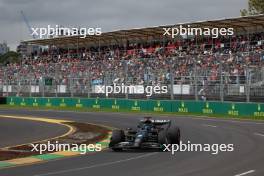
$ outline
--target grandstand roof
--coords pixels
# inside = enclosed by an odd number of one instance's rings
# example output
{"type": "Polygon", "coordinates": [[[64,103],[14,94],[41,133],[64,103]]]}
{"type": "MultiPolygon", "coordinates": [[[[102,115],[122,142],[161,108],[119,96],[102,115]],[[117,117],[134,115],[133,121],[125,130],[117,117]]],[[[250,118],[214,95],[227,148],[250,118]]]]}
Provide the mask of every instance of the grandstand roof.
{"type": "Polygon", "coordinates": [[[158,37],[162,38],[164,32],[163,28],[167,28],[181,26],[179,25],[185,26],[190,25],[191,27],[210,28],[228,28],[232,27],[236,32],[240,32],[258,29],[260,27],[263,32],[264,28],[264,14],[261,15],[251,16],[223,19],[204,21],[192,22],[184,23],[180,23],[172,25],[168,25],[152,27],[140,28],[135,29],[121,30],[110,32],[106,32],[99,36],[88,36],[88,34],[86,38],[80,38],[80,36],[60,37],[53,38],[47,39],[41,39],[26,41],[23,43],[38,45],[53,45],[61,47],[82,46],[111,44],[115,44],[123,42],[127,40],[146,40],[153,37],[157,38],[158,37]]]}

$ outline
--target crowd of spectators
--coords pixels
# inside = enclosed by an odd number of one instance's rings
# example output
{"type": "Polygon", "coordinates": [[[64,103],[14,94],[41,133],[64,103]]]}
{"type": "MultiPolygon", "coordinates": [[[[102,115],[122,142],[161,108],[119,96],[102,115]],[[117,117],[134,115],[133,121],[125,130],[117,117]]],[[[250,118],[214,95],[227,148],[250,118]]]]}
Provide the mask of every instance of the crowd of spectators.
{"type": "Polygon", "coordinates": [[[68,49],[56,49],[45,51],[35,56],[24,58],[21,63],[10,64],[0,68],[0,75],[1,81],[8,80],[12,83],[18,80],[35,80],[37,82],[47,77],[53,78],[59,84],[67,84],[70,78],[76,80],[76,84],[108,84],[125,82],[129,84],[165,84],[169,82],[173,79],[175,83],[191,83],[195,76],[200,82],[207,81],[216,83],[220,81],[220,75],[224,75],[224,82],[235,84],[245,81],[246,73],[249,70],[259,70],[264,67],[264,33],[257,33],[238,36],[229,38],[223,37],[218,39],[202,38],[179,39],[174,41],[159,42],[157,41],[146,44],[128,44],[124,47],[116,46],[105,46],[88,48],[68,49]]]}

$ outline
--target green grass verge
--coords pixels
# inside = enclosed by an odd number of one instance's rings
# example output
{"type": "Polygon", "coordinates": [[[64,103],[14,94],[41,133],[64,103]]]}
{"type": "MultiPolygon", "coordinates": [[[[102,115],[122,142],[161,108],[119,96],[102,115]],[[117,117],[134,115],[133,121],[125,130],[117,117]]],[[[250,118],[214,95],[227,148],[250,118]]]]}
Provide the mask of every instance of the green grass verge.
{"type": "Polygon", "coordinates": [[[0,109],[9,109],[38,110],[53,110],[64,111],[83,112],[113,112],[111,113],[119,112],[133,114],[140,114],[151,115],[155,115],[178,116],[184,116],[203,117],[214,118],[231,119],[250,120],[264,120],[264,117],[246,116],[234,116],[218,114],[207,114],[193,113],[189,113],[169,112],[158,112],[140,111],[122,110],[118,110],[103,108],[98,109],[94,108],[88,108],[64,107],[48,107],[42,106],[34,107],[30,106],[8,105],[0,105],[0,109]]]}

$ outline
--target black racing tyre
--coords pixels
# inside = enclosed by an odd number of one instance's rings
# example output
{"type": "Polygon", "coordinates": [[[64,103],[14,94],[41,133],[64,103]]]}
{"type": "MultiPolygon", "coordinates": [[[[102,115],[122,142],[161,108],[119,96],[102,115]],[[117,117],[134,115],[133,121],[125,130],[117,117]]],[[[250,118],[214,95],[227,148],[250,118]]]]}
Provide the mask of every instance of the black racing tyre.
{"type": "Polygon", "coordinates": [[[114,130],[112,133],[111,139],[110,140],[109,147],[113,149],[115,151],[119,151],[123,149],[115,148],[114,147],[115,145],[121,142],[125,141],[125,135],[123,130],[114,130]]]}
{"type": "Polygon", "coordinates": [[[166,130],[163,130],[159,132],[158,137],[158,143],[162,145],[165,144],[170,144],[170,143],[167,132],[166,130]]]}
{"type": "Polygon", "coordinates": [[[181,137],[180,130],[179,128],[175,126],[171,126],[168,130],[168,136],[170,140],[171,144],[178,144],[179,146],[181,137]]]}

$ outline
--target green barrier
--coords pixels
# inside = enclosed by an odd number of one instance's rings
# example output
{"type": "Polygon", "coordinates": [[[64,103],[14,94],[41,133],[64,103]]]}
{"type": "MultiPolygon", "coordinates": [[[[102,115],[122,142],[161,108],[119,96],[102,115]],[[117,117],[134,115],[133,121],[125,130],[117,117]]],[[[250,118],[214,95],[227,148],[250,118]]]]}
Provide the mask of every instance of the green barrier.
{"type": "Polygon", "coordinates": [[[108,99],[90,98],[92,99],[84,98],[33,98],[11,97],[7,97],[7,103],[12,106],[22,106],[45,107],[63,107],[88,108],[100,110],[101,109],[109,109],[113,111],[121,111],[144,112],[175,113],[190,114],[215,115],[225,115],[229,116],[238,117],[249,116],[257,118],[264,118],[264,103],[255,103],[221,102],[207,101],[209,102],[197,101],[181,101],[159,100],[143,100],[121,99],[108,99]]]}

